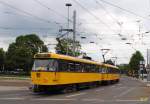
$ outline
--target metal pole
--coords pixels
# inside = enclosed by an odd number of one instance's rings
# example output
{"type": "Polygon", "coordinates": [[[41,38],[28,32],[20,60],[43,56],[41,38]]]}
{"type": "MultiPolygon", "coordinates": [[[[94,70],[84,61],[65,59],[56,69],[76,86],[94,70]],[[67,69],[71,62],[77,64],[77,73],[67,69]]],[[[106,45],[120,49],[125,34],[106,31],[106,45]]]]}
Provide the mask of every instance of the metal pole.
{"type": "Polygon", "coordinates": [[[149,63],[148,57],[149,59],[148,48],[147,51],[147,67],[149,63]]]}
{"type": "Polygon", "coordinates": [[[102,57],[103,55],[103,60],[105,64],[105,55],[103,53],[102,57]]]}
{"type": "MultiPolygon", "coordinates": [[[[66,5],[68,8],[68,24],[67,28],[69,29],[69,7],[73,5],[69,3],[66,3],[66,5]]],[[[69,43],[68,45],[69,41],[69,33],[68,31],[67,38],[67,50],[66,55],[68,55],[69,47],[69,43]]]]}
{"type": "MultiPolygon", "coordinates": [[[[68,39],[69,35],[69,31],[67,34],[67,50],[66,55],[68,55],[68,50],[69,46],[68,42],[69,43],[68,39]]],[[[69,29],[69,5],[68,8],[68,24],[67,28],[69,29]]]]}
{"type": "Polygon", "coordinates": [[[141,20],[137,20],[136,22],[138,23],[138,27],[139,37],[140,40],[141,32],[141,28],[140,24],[141,20]]]}
{"type": "Polygon", "coordinates": [[[149,49],[147,49],[147,63],[146,67],[147,77],[147,81],[148,79],[149,71],[148,73],[149,65],[149,49]]]}
{"type": "Polygon", "coordinates": [[[75,41],[76,39],[76,35],[75,37],[76,33],[76,11],[74,9],[73,16],[73,52],[75,57],[76,45],[75,41]]]}
{"type": "Polygon", "coordinates": [[[68,7],[68,30],[69,28],[69,5],[68,7]]]}

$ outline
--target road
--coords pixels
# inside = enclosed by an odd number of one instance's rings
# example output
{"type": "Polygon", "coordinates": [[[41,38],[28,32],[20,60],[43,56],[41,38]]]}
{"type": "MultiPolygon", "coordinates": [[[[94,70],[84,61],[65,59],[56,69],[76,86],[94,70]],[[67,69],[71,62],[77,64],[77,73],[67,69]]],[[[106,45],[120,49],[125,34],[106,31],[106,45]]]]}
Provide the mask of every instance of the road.
{"type": "Polygon", "coordinates": [[[123,76],[125,77],[122,77],[119,83],[107,86],[101,86],[97,88],[89,89],[84,90],[76,92],[63,94],[36,94],[31,92],[28,88],[30,84],[29,85],[29,81],[22,81],[24,80],[19,81],[15,82],[17,81],[0,80],[0,104],[150,104],[150,87],[146,86],[146,84],[135,79],[127,77],[123,76]]]}

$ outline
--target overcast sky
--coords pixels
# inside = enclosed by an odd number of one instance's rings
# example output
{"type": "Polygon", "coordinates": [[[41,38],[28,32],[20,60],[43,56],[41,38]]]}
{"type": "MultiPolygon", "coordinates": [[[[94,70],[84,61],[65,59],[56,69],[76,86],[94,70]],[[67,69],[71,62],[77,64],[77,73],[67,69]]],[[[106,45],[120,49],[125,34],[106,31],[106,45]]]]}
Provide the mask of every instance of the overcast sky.
{"type": "MultiPolygon", "coordinates": [[[[90,56],[95,60],[102,61],[102,53],[101,49],[111,49],[106,55],[106,59],[113,57],[118,57],[117,63],[128,63],[131,56],[136,50],[140,50],[146,59],[146,49],[150,47],[150,33],[142,34],[143,33],[150,31],[150,0],[0,0],[0,46],[6,50],[7,50],[9,44],[15,41],[15,38],[20,35],[35,33],[40,36],[40,38],[44,40],[45,44],[54,44],[56,43],[55,39],[58,34],[58,31],[61,27],[66,28],[67,26],[67,8],[64,3],[71,3],[73,7],[70,7],[70,18],[72,21],[73,10],[77,10],[77,40],[81,42],[82,46],[82,51],[86,52],[90,56]],[[87,39],[81,39],[80,36],[85,36],[87,39]],[[90,41],[94,41],[96,43],[91,44],[90,41]],[[130,43],[132,44],[125,44],[130,43]]],[[[49,51],[54,51],[54,46],[49,46],[49,51]]],[[[70,23],[70,28],[72,28],[72,23],[70,23]]],[[[70,33],[70,38],[72,35],[70,33]]]]}

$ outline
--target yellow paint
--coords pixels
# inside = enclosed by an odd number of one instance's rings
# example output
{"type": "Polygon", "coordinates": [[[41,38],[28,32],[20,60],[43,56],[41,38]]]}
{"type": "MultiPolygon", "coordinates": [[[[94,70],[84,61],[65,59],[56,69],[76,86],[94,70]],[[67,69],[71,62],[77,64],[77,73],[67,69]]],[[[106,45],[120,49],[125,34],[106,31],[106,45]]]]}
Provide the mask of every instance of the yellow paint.
{"type": "Polygon", "coordinates": [[[32,72],[31,75],[32,82],[33,84],[42,85],[55,85],[66,84],[77,83],[90,82],[95,81],[110,80],[114,80],[119,79],[119,75],[115,74],[108,74],[92,73],[81,73],[65,72],[32,72]]]}
{"type": "MultiPolygon", "coordinates": [[[[110,74],[102,73],[104,74],[98,73],[84,73],[68,72],[44,72],[38,71],[40,72],[31,72],[31,76],[32,82],[33,84],[44,85],[58,85],[63,84],[80,83],[96,81],[109,80],[115,80],[120,78],[119,74],[110,74]]],[[[75,57],[74,57],[63,55],[52,53],[39,53],[35,55],[34,58],[44,58],[51,59],[49,58],[58,59],[69,60],[71,61],[84,63],[97,65],[103,67],[105,67],[107,71],[107,67],[108,68],[112,68],[118,69],[118,67],[111,65],[105,64],[98,62],[97,62],[90,60],[82,59],[75,57]]]]}

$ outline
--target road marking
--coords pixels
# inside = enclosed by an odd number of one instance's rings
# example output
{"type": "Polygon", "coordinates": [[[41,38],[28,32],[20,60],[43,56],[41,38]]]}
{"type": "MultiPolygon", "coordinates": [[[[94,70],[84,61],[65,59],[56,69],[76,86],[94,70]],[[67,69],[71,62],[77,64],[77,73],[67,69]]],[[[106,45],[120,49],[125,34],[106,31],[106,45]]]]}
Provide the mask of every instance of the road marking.
{"type": "Polygon", "coordinates": [[[77,93],[79,94],[74,94],[66,96],[67,97],[69,98],[72,97],[83,95],[87,94],[85,93],[77,93]]]}
{"type": "Polygon", "coordinates": [[[101,102],[105,102],[105,100],[99,99],[82,99],[82,101],[89,101],[87,102],[91,101],[94,102],[92,101],[101,102]]]}
{"type": "Polygon", "coordinates": [[[110,87],[112,87],[112,88],[117,86],[114,85],[110,87]]]}
{"type": "Polygon", "coordinates": [[[22,87],[10,86],[0,86],[0,91],[6,91],[19,90],[28,90],[28,88],[26,87],[22,87]]]}
{"type": "Polygon", "coordinates": [[[141,97],[140,100],[145,102],[148,101],[148,97],[141,97]]]}
{"type": "Polygon", "coordinates": [[[119,97],[121,97],[125,95],[134,89],[135,88],[131,88],[129,89],[124,91],[118,95],[116,96],[114,96],[114,98],[119,97]]]}
{"type": "Polygon", "coordinates": [[[150,84],[147,84],[148,87],[150,87],[150,84]]]}
{"type": "Polygon", "coordinates": [[[105,89],[103,88],[104,89],[99,89],[95,90],[96,92],[103,91],[105,89]]]}
{"type": "Polygon", "coordinates": [[[26,98],[22,98],[17,97],[13,98],[0,98],[0,100],[24,100],[26,98]]]}
{"type": "Polygon", "coordinates": [[[59,98],[61,99],[57,98],[42,98],[38,99],[31,99],[34,100],[42,100],[55,101],[73,101],[77,99],[63,99],[59,98]]]}
{"type": "Polygon", "coordinates": [[[127,87],[118,87],[115,89],[119,90],[127,87]]]}
{"type": "Polygon", "coordinates": [[[92,99],[88,98],[90,99],[82,99],[82,101],[93,102],[145,102],[147,101],[143,101],[140,99],[122,99],[110,100],[96,99],[92,99]]]}
{"type": "Polygon", "coordinates": [[[145,101],[140,100],[142,99],[134,99],[136,100],[132,99],[117,99],[114,101],[119,102],[146,102],[148,100],[145,101]]]}
{"type": "Polygon", "coordinates": [[[121,86],[123,84],[117,84],[117,86],[121,86]]]}

